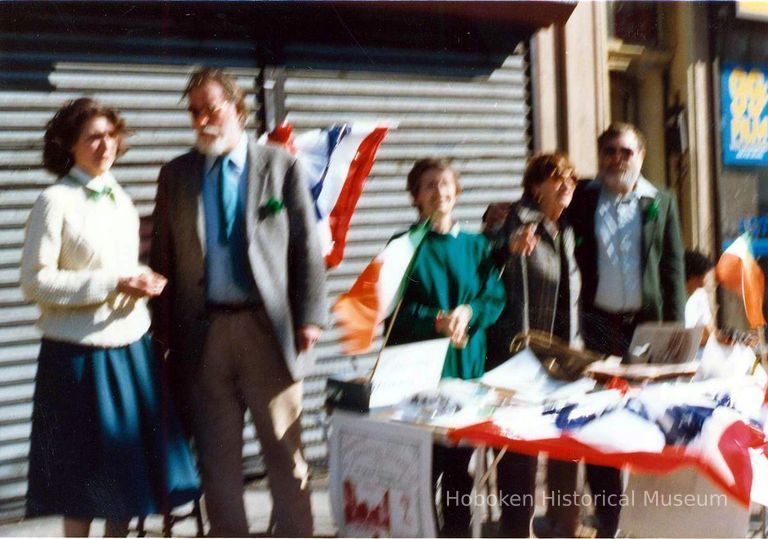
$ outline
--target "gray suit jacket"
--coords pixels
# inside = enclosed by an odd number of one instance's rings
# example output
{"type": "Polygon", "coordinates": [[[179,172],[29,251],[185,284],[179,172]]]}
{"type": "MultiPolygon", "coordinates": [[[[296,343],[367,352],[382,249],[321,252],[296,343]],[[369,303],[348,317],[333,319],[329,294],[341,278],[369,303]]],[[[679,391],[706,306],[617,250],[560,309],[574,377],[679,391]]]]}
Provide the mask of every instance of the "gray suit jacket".
{"type": "MultiPolygon", "coordinates": [[[[249,140],[247,164],[249,168],[246,208],[248,259],[260,295],[289,370],[296,381],[309,372],[313,364],[312,354],[296,355],[294,332],[295,327],[310,324],[324,326],[327,319],[325,268],[319,245],[312,202],[301,167],[293,157],[281,149],[269,146],[258,146],[249,140]],[[276,211],[268,209],[267,201],[281,201],[285,207],[276,211]]],[[[153,270],[166,276],[169,282],[164,292],[155,302],[153,313],[153,332],[161,352],[183,360],[197,361],[201,355],[209,324],[206,309],[205,253],[206,245],[202,192],[204,156],[195,149],[167,163],[160,171],[153,221],[154,225],[150,263],[153,270]]]]}

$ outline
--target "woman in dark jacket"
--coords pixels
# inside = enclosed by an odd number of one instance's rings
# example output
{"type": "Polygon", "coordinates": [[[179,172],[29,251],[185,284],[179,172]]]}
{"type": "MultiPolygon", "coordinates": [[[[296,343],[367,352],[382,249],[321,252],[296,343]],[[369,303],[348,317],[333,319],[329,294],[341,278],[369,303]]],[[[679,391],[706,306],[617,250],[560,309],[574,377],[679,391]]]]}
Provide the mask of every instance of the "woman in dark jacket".
{"type": "MultiPolygon", "coordinates": [[[[576,183],[573,165],[562,152],[535,155],[528,163],[523,180],[524,193],[521,200],[512,205],[503,224],[495,230],[486,232],[492,241],[497,262],[502,268],[507,300],[505,308],[495,325],[487,331],[489,369],[510,358],[510,343],[516,334],[532,329],[551,334],[578,349],[583,346],[579,332],[578,304],[581,281],[574,255],[575,240],[573,230],[561,216],[570,203],[576,183]]],[[[499,491],[510,495],[519,494],[521,503],[502,507],[501,535],[513,537],[527,537],[530,533],[530,522],[534,508],[536,457],[509,452],[501,459],[498,469],[499,491]]],[[[578,506],[550,508],[548,516],[557,523],[557,535],[571,536],[575,534],[578,506]]],[[[559,485],[572,485],[575,479],[576,463],[549,461],[550,490],[557,491],[559,485]]]]}

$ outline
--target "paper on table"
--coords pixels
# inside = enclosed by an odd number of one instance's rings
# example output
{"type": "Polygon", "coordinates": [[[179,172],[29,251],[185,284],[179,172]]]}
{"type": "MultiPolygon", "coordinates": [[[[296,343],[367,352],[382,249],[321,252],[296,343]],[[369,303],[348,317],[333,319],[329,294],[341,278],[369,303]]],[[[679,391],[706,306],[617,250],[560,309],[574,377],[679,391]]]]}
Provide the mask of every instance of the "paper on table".
{"type": "Polygon", "coordinates": [[[497,410],[493,417],[493,422],[502,429],[506,436],[517,439],[528,440],[556,438],[560,435],[560,431],[554,424],[554,415],[542,415],[543,408],[539,406],[511,406],[497,410]]]}
{"type": "Polygon", "coordinates": [[[730,345],[719,343],[715,337],[711,336],[708,340],[703,350],[699,369],[696,376],[695,380],[704,380],[712,378],[740,376],[750,373],[755,359],[755,355],[751,348],[739,343],[734,343],[730,345]]]}
{"type": "Polygon", "coordinates": [[[370,408],[374,408],[393,405],[412,395],[421,391],[436,390],[440,381],[443,366],[450,339],[443,338],[383,348],[372,379],[372,385],[370,401],[370,408]]]}
{"type": "Polygon", "coordinates": [[[526,348],[496,368],[484,374],[480,381],[484,384],[492,387],[514,391],[516,399],[533,403],[540,403],[545,400],[565,398],[575,395],[582,394],[594,388],[595,381],[587,379],[580,379],[574,382],[568,382],[554,379],[550,376],[532,351],[526,348]]]}
{"type": "Polygon", "coordinates": [[[391,419],[442,428],[459,428],[483,422],[489,420],[499,402],[499,396],[490,388],[475,381],[448,378],[440,381],[438,392],[419,393],[422,398],[420,403],[414,403],[412,398],[402,402],[394,408],[391,419]],[[435,400],[439,395],[459,405],[459,410],[455,412],[438,414],[426,404],[430,397],[435,400]]]}

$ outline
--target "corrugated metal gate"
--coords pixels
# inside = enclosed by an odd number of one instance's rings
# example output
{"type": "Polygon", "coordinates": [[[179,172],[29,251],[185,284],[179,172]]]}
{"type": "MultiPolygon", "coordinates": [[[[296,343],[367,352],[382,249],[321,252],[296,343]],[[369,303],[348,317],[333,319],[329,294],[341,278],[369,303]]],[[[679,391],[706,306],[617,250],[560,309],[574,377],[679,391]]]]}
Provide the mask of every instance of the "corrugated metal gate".
{"type": "MultiPolygon", "coordinates": [[[[120,109],[135,134],[130,140],[132,148],[115,166],[115,176],[126,188],[144,217],[151,213],[159,165],[186,150],[194,140],[180,95],[192,63],[228,66],[250,92],[250,101],[256,111],[259,75],[254,43],[166,39],[111,38],[70,34],[0,34],[3,51],[0,60],[0,520],[19,516],[23,510],[32,396],[40,334],[33,326],[38,311],[24,301],[17,282],[24,223],[37,194],[54,179],[39,167],[44,124],[66,99],[88,94],[120,109]]],[[[456,213],[465,228],[477,230],[483,210],[490,201],[518,199],[520,181],[528,147],[527,69],[523,55],[514,55],[489,76],[470,79],[374,73],[285,69],[266,69],[263,79],[267,87],[279,89],[269,103],[300,131],[340,121],[377,118],[400,124],[384,142],[349,232],[346,261],[330,275],[331,297],[345,290],[395,231],[405,228],[416,216],[405,190],[405,175],[416,158],[433,155],[453,157],[462,175],[463,192],[456,213]]],[[[335,342],[336,330],[330,329],[319,346],[320,359],[316,373],[305,382],[304,438],[308,460],[321,464],[326,457],[322,405],[326,375],[350,370],[355,363],[364,370],[374,357],[342,358],[335,342]]],[[[259,447],[250,424],[246,429],[245,465],[251,471],[260,469],[259,447]]],[[[255,112],[248,131],[254,132],[255,112]]]]}
{"type": "MultiPolygon", "coordinates": [[[[297,132],[312,128],[325,127],[334,122],[377,119],[397,124],[397,129],[390,132],[382,145],[351,224],[344,262],[328,275],[331,298],[347,290],[368,262],[377,254],[396,231],[405,229],[417,217],[405,188],[405,178],[415,160],[427,156],[450,157],[461,174],[462,192],[455,213],[464,228],[474,231],[479,229],[482,214],[490,202],[519,199],[521,180],[529,143],[526,61],[523,54],[508,57],[501,67],[488,76],[471,80],[399,74],[286,69],[265,69],[265,83],[273,88],[278,104],[265,100],[264,106],[283,110],[276,115],[293,124],[297,132]]],[[[326,450],[320,427],[324,418],[321,408],[326,378],[330,373],[349,372],[357,368],[368,371],[376,354],[350,358],[340,355],[336,328],[331,328],[318,346],[319,359],[316,373],[305,381],[305,435],[307,455],[313,459],[325,458],[326,450]]]]}

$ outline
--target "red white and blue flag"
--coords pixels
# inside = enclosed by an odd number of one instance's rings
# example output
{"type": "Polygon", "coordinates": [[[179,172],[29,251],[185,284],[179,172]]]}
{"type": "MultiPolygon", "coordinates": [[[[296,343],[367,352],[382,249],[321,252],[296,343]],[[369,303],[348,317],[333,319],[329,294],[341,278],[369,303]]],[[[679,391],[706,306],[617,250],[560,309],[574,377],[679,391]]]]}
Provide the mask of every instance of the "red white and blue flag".
{"type": "Polygon", "coordinates": [[[388,132],[388,128],[369,122],[334,124],[328,128],[310,130],[297,136],[293,136],[293,127],[289,124],[284,124],[270,133],[267,138],[269,142],[284,146],[302,162],[309,175],[309,187],[314,203],[323,252],[327,268],[336,267],[343,259],[347,232],[357,203],[374,162],[378,148],[388,132]]]}
{"type": "Polygon", "coordinates": [[[620,468],[626,466],[635,471],[664,474],[686,465],[697,467],[731,496],[746,506],[752,501],[768,506],[768,446],[761,419],[765,392],[752,376],[727,379],[715,379],[687,384],[662,383],[626,391],[610,389],[547,405],[509,407],[497,412],[490,421],[454,430],[449,434],[454,440],[507,448],[513,452],[535,455],[542,451],[559,460],[585,460],[589,463],[620,468]]]}

